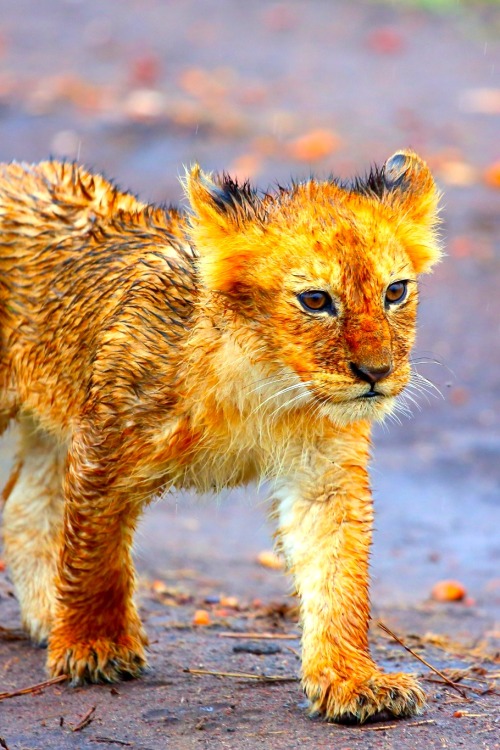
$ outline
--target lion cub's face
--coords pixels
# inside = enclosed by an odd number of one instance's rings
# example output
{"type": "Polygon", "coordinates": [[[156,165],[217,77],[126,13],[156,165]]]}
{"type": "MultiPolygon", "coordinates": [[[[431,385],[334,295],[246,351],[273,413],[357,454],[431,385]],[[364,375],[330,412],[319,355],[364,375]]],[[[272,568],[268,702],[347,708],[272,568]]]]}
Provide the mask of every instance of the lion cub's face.
{"type": "Polygon", "coordinates": [[[429,270],[439,256],[434,229],[436,224],[437,193],[427,165],[411,152],[393,155],[380,171],[371,174],[367,181],[348,189],[334,182],[309,181],[261,198],[247,186],[240,187],[226,177],[215,184],[195,168],[188,179],[188,189],[193,211],[192,236],[198,252],[201,279],[222,310],[231,311],[232,320],[237,322],[240,345],[245,348],[245,329],[255,345],[256,338],[263,342],[253,360],[264,364],[271,375],[262,385],[262,394],[281,409],[309,407],[340,422],[383,417],[409,379],[409,353],[414,340],[418,274],[429,270]]]}

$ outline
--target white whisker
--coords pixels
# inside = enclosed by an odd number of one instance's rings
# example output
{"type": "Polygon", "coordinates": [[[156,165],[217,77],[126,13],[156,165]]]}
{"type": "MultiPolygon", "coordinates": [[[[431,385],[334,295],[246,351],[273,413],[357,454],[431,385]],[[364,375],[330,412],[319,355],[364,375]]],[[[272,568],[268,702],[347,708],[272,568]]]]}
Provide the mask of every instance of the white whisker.
{"type": "Polygon", "coordinates": [[[433,383],[418,372],[414,370],[412,374],[412,379],[414,378],[416,381],[415,385],[418,383],[423,389],[430,393],[433,392],[439,396],[439,397],[444,398],[443,394],[439,388],[433,383]]]}
{"type": "MultiPolygon", "coordinates": [[[[303,382],[301,381],[299,382],[287,387],[280,390],[276,393],[269,396],[261,402],[258,405],[251,413],[252,415],[259,410],[264,407],[266,403],[270,401],[275,400],[284,394],[290,391],[294,390],[298,388],[305,388],[313,382],[309,381],[303,382]]],[[[303,395],[309,395],[309,393],[306,389],[305,391],[303,395]]]]}
{"type": "Polygon", "coordinates": [[[288,381],[297,377],[295,374],[289,374],[289,375],[278,377],[263,378],[262,380],[258,381],[258,385],[257,385],[252,389],[247,391],[248,394],[252,394],[269,386],[278,383],[285,383],[288,381]]]}
{"type": "Polygon", "coordinates": [[[392,421],[397,424],[401,426],[402,424],[401,420],[399,418],[396,413],[397,407],[397,405],[394,410],[390,413],[386,417],[388,421],[392,421]]]}
{"type": "Polygon", "coordinates": [[[283,409],[287,408],[300,399],[308,396],[310,394],[307,392],[302,392],[276,408],[270,415],[271,420],[276,415],[283,409]]]}
{"type": "Polygon", "coordinates": [[[412,402],[419,411],[423,410],[421,406],[418,402],[408,391],[410,389],[407,387],[402,397],[404,399],[406,399],[412,402]]]}

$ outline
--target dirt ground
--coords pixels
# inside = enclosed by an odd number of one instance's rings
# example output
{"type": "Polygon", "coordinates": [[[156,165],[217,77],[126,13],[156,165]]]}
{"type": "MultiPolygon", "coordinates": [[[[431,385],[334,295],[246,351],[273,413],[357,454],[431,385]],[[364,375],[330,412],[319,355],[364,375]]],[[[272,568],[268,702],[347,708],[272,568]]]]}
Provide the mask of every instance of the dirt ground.
{"type": "MultiPolygon", "coordinates": [[[[182,195],[177,177],[190,162],[250,178],[262,186],[314,173],[347,176],[382,161],[399,148],[411,146],[428,160],[444,193],[443,228],[447,257],[432,277],[424,281],[416,359],[444,396],[421,400],[412,420],[376,430],[373,469],[377,516],[373,563],[373,651],[383,667],[420,673],[428,690],[429,706],[421,718],[398,722],[390,720],[360,727],[339,727],[308,718],[297,679],[300,643],[284,573],[257,563],[258,554],[272,548],[272,528],[266,521],[265,492],[249,488],[214,502],[172,495],[147,512],[136,541],[140,607],[151,639],[150,672],[140,681],[72,689],[61,683],[17,697],[0,697],[0,746],[9,750],[121,747],[154,750],[165,748],[331,748],[337,750],[500,749],[498,681],[500,674],[500,346],[500,5],[441,3],[439,13],[416,7],[336,0],[282,2],[219,0],[15,0],[0,0],[0,160],[37,160],[52,155],[79,159],[151,201],[178,202],[182,195]],[[429,597],[434,583],[447,579],[457,579],[467,591],[463,602],[438,603],[429,597]],[[450,687],[376,625],[380,619],[411,648],[458,684],[450,687]],[[197,610],[206,612],[209,625],[192,625],[197,610]],[[226,675],[193,674],[185,669],[222,672],[226,675]],[[260,640],[244,634],[256,632],[274,636],[260,640]]],[[[0,590],[0,692],[10,693],[45,680],[44,654],[19,633],[19,614],[8,572],[1,571],[0,590]]],[[[0,446],[0,479],[5,479],[16,436],[10,431],[0,446]]]]}

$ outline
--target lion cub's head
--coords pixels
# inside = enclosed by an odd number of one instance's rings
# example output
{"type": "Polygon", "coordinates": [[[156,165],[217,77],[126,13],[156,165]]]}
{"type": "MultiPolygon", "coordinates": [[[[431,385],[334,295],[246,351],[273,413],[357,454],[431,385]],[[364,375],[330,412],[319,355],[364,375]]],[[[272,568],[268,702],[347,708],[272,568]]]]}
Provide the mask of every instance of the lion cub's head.
{"type": "Polygon", "coordinates": [[[346,186],[334,180],[320,182],[313,179],[261,196],[247,184],[240,186],[226,176],[213,180],[195,167],[187,177],[187,190],[192,210],[190,234],[197,253],[200,277],[213,305],[255,365],[257,391],[275,410],[308,409],[327,415],[339,423],[381,417],[390,410],[410,376],[409,353],[414,340],[419,274],[428,272],[440,256],[436,235],[438,193],[427,165],[413,152],[400,152],[391,157],[381,169],[374,170],[367,179],[346,186]]]}

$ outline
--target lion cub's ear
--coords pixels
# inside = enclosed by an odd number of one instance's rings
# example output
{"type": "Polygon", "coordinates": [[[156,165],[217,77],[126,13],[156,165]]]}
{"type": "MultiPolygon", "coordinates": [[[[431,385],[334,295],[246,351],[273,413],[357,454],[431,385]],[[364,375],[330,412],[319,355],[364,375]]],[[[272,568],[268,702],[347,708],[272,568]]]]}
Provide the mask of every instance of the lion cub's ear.
{"type": "Polygon", "coordinates": [[[245,230],[251,226],[253,233],[263,230],[263,220],[260,209],[261,201],[246,181],[242,186],[225,174],[214,179],[205,173],[196,165],[186,173],[184,184],[191,208],[190,225],[189,233],[198,252],[199,258],[198,265],[202,279],[206,287],[213,290],[228,292],[241,285],[251,264],[259,250],[259,244],[246,236],[245,230]]]}
{"type": "Polygon", "coordinates": [[[396,153],[387,160],[382,170],[382,174],[388,200],[401,216],[397,229],[398,235],[405,246],[417,273],[425,273],[430,271],[432,267],[441,257],[437,232],[439,221],[439,194],[428,166],[418,155],[411,151],[402,151],[396,153]]]}

